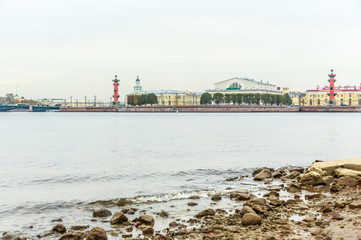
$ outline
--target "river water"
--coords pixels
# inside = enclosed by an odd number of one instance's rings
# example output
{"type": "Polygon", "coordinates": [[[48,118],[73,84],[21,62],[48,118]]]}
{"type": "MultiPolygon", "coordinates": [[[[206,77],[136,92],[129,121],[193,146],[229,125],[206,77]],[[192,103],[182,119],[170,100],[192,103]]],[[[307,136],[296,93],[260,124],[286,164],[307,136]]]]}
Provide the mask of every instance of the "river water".
{"type": "Polygon", "coordinates": [[[74,221],[84,221],[90,218],[84,211],[89,210],[87,204],[94,201],[127,198],[139,203],[149,200],[172,201],[196,194],[203,195],[210,191],[223,191],[230,183],[223,181],[227,178],[249,173],[253,168],[267,166],[276,168],[288,165],[307,166],[316,160],[329,160],[361,157],[361,114],[355,113],[164,113],[0,113],[0,231],[13,231],[33,226],[34,233],[47,229],[51,219],[59,217],[70,218],[74,221]]]}

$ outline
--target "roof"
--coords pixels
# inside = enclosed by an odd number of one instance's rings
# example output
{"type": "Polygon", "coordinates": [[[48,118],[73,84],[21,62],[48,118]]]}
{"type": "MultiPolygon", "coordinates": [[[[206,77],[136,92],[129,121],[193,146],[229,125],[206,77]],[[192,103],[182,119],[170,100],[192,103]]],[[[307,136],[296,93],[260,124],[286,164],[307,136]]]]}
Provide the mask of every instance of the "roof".
{"type": "MultiPolygon", "coordinates": [[[[160,95],[163,94],[187,94],[187,91],[171,90],[150,90],[146,91],[141,91],[136,93],[137,95],[144,94],[148,94],[152,93],[160,95]]],[[[197,92],[192,92],[188,91],[188,94],[193,94],[200,95],[203,93],[197,92]]]]}
{"type": "Polygon", "coordinates": [[[260,81],[255,81],[254,79],[244,78],[235,77],[228,79],[224,80],[214,83],[215,84],[216,84],[232,80],[236,79],[239,80],[243,80],[255,82],[259,84],[269,85],[273,86],[277,86],[276,85],[268,83],[267,83],[260,81]]]}
{"type": "MultiPolygon", "coordinates": [[[[334,87],[334,91],[361,91],[361,87],[351,86],[337,86],[339,87],[334,87]]],[[[317,92],[328,91],[331,89],[327,86],[324,86],[326,87],[313,89],[306,90],[306,92],[317,92]]]]}

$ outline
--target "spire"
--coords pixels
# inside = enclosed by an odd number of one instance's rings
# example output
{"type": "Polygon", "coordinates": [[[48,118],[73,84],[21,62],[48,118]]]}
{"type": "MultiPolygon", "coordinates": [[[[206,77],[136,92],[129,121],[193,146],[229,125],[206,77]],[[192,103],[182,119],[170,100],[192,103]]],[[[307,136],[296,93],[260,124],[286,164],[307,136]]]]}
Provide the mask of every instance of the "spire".
{"type": "Polygon", "coordinates": [[[142,85],[141,87],[140,82],[139,75],[137,75],[136,83],[134,87],[134,93],[138,93],[138,92],[142,91],[142,85]]]}

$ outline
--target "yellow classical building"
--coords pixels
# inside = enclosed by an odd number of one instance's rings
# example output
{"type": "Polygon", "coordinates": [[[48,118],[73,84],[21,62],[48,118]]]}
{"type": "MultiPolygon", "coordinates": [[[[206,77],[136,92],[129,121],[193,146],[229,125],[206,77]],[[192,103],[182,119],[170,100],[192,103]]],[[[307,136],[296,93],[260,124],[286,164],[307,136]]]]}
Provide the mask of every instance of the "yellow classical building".
{"type": "Polygon", "coordinates": [[[200,101],[201,93],[197,92],[189,92],[188,90],[184,91],[172,90],[164,90],[146,91],[142,91],[142,86],[140,85],[140,81],[139,76],[137,76],[136,83],[134,87],[134,90],[132,94],[127,95],[126,101],[127,101],[126,105],[129,105],[128,100],[129,100],[128,96],[138,96],[152,93],[156,95],[158,103],[155,105],[162,106],[191,106],[200,105],[200,101]]]}
{"type": "MultiPolygon", "coordinates": [[[[335,105],[344,106],[361,106],[361,87],[351,86],[338,86],[334,88],[336,94],[335,97],[335,105]]],[[[311,89],[306,91],[306,95],[305,99],[306,103],[305,105],[312,106],[323,106],[329,104],[329,96],[328,94],[330,90],[327,86],[320,88],[319,86],[315,89],[311,89]]]]}
{"type": "MultiPolygon", "coordinates": [[[[201,93],[197,92],[182,91],[174,90],[159,90],[155,91],[140,91],[136,93],[130,94],[135,96],[138,95],[148,94],[152,93],[156,95],[157,97],[158,103],[155,105],[162,106],[191,106],[200,105],[200,103],[201,93]]],[[[128,96],[127,99],[128,101],[128,96]]]]}

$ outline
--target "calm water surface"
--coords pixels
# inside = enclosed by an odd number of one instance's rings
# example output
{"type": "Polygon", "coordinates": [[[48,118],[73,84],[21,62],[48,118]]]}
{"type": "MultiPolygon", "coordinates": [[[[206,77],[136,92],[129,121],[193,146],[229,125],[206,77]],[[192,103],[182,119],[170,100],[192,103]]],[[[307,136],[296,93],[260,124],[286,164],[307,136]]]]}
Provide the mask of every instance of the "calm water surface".
{"type": "Polygon", "coordinates": [[[27,216],[37,212],[40,218],[49,211],[66,206],[71,209],[72,203],[86,203],[91,201],[142,196],[162,196],[169,194],[207,190],[217,190],[224,187],[224,179],[251,171],[249,169],[262,166],[279,167],[287,165],[307,166],[316,159],[327,160],[361,157],[361,114],[355,113],[211,113],[204,114],[142,113],[0,113],[0,226],[9,229],[22,226],[22,218],[26,223],[27,216]]]}

